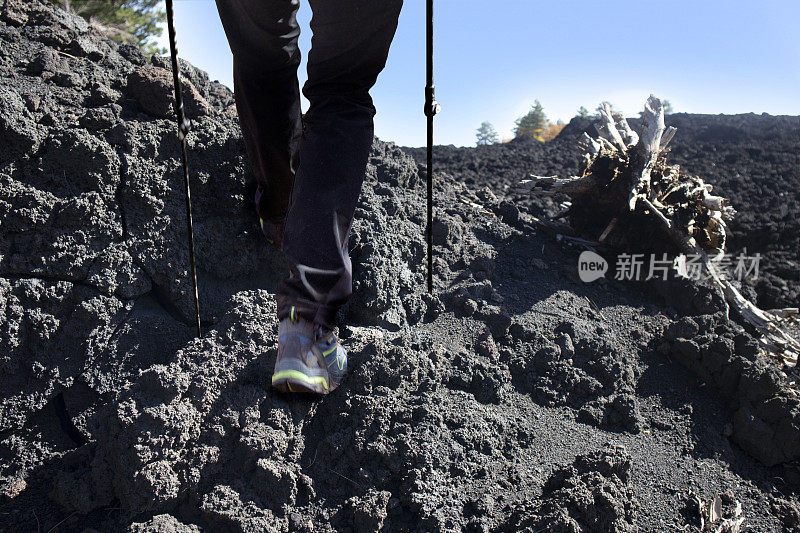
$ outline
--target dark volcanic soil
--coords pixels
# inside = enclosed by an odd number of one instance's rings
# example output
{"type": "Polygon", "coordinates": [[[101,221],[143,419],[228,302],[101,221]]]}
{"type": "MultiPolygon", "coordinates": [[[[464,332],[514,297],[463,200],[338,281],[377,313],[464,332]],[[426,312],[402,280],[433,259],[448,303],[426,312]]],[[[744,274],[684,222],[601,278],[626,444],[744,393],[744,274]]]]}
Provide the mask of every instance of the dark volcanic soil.
{"type": "MultiPolygon", "coordinates": [[[[228,90],[184,62],[187,100],[196,125],[189,137],[203,338],[193,339],[178,141],[169,115],[170,82],[164,59],[147,60],[136,50],[109,42],[79,19],[38,1],[8,0],[0,17],[0,389],[0,531],[515,531],[630,531],[699,530],[692,493],[707,501],[720,494],[727,514],[738,500],[750,531],[793,530],[800,522],[797,504],[800,414],[793,391],[772,362],[758,358],[751,334],[721,316],[719,295],[693,284],[640,285],[613,281],[584,284],[576,279],[577,253],[524,221],[536,208],[530,203],[519,211],[504,199],[511,171],[488,190],[476,190],[490,180],[476,169],[437,175],[436,295],[424,294],[424,175],[411,157],[392,144],[375,140],[351,241],[356,293],[341,315],[341,334],[351,354],[352,373],[335,393],[323,399],[278,395],[268,384],[275,353],[275,287],[286,271],[283,261],[263,240],[250,200],[253,184],[228,90]]],[[[526,147],[511,145],[521,160],[506,165],[549,174],[568,167],[567,156],[527,168],[526,147]]]]}
{"type": "MultiPolygon", "coordinates": [[[[671,142],[668,161],[714,185],[714,193],[729,198],[738,213],[731,223],[727,249],[733,256],[761,254],[759,278],[754,284],[758,305],[765,309],[797,307],[800,302],[800,117],[760,115],[702,115],[678,113],[666,116],[666,125],[677,127],[677,133],[671,142]]],[[[532,198],[526,194],[513,192],[513,186],[530,175],[569,177],[576,174],[578,157],[583,154],[576,143],[584,131],[595,134],[592,121],[575,117],[554,141],[544,144],[525,137],[502,144],[474,147],[437,146],[434,152],[434,170],[451,174],[471,187],[490,187],[498,196],[528,208],[534,216],[554,216],[559,210],[558,203],[566,198],[532,198]]],[[[425,148],[405,148],[419,164],[425,164],[425,148]]],[[[628,119],[634,129],[638,128],[638,119],[628,119]]]]}

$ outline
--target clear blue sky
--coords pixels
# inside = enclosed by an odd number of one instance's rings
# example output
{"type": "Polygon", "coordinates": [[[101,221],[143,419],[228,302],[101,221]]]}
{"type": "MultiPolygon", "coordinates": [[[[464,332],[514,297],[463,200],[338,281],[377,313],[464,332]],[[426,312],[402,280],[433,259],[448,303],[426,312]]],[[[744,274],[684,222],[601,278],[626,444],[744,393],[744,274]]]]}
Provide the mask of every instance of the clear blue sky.
{"type": "MultiPolygon", "coordinates": [[[[444,109],[436,118],[436,144],[474,145],[475,131],[483,120],[491,121],[502,138],[511,138],[515,119],[525,113],[538,98],[550,119],[568,121],[582,105],[592,110],[604,99],[630,116],[637,116],[650,92],[671,101],[676,111],[703,113],[736,113],[749,112],[800,115],[800,0],[559,0],[435,0],[435,78],[437,99],[444,109]]],[[[425,144],[424,91],[424,0],[406,0],[386,67],[371,93],[378,112],[375,119],[377,137],[403,145],[420,146],[425,144]]],[[[210,77],[232,87],[231,56],[213,0],[174,0],[180,55],[209,73],[210,77]]],[[[305,58],[310,45],[310,7],[302,0],[298,18],[302,26],[300,41],[304,59],[299,71],[300,82],[305,81],[305,58]]],[[[165,34],[161,44],[168,47],[165,34]]]]}

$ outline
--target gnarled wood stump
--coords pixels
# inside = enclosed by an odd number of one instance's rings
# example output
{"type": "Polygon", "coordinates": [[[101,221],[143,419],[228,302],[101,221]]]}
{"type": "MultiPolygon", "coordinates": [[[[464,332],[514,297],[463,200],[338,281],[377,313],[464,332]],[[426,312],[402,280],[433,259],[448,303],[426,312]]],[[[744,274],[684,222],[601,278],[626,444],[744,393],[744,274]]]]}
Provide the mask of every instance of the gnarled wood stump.
{"type": "Polygon", "coordinates": [[[713,283],[721,288],[728,306],[732,306],[739,315],[760,333],[764,351],[779,358],[789,367],[796,366],[800,350],[800,343],[784,331],[783,322],[799,315],[797,308],[769,311],[763,311],[747,300],[730,281],[720,274],[711,259],[725,251],[726,222],[735,214],[727,199],[711,194],[712,186],[701,179],[682,172],[679,166],[666,164],[665,150],[677,129],[665,127],[663,105],[657,97],[650,96],[645,105],[640,133],[634,132],[623,116],[614,114],[606,103],[601,108],[597,138],[585,134],[581,142],[585,150],[580,165],[580,175],[567,178],[532,176],[518,185],[518,190],[547,195],[562,193],[570,198],[569,209],[560,215],[568,218],[571,227],[583,238],[617,249],[698,256],[713,283]]]}

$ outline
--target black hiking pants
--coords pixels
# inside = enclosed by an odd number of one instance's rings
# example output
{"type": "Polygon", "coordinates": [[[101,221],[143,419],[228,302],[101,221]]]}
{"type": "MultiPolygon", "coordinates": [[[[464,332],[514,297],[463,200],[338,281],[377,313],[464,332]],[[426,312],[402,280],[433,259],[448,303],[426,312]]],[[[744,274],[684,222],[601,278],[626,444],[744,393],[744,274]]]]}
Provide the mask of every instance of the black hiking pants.
{"type": "Polygon", "coordinates": [[[372,143],[374,108],[369,92],[384,67],[403,0],[309,0],[312,11],[312,45],[307,62],[308,78],[302,89],[311,106],[301,119],[299,85],[296,73],[301,59],[298,44],[299,28],[295,17],[300,0],[215,0],[234,58],[234,93],[243,136],[258,185],[255,196],[256,209],[263,220],[280,220],[284,215],[283,248],[291,266],[290,276],[279,287],[277,298],[279,320],[288,316],[293,311],[308,320],[333,328],[336,312],[352,293],[352,267],[348,252],[348,238],[372,143]]]}

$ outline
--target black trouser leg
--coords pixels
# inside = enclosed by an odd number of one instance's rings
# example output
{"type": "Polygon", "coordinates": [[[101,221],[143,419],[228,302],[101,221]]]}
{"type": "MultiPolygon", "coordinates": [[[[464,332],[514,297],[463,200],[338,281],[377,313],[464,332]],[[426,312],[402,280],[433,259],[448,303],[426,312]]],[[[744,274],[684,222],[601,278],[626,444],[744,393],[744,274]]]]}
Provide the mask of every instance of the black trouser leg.
{"type": "Polygon", "coordinates": [[[288,208],[297,161],[297,147],[300,135],[300,102],[297,69],[300,63],[300,53],[297,43],[300,29],[295,19],[300,0],[217,0],[217,7],[233,54],[234,64],[233,72],[235,99],[243,136],[248,154],[258,185],[255,196],[258,214],[265,219],[284,216],[288,208]]]}
{"type": "MultiPolygon", "coordinates": [[[[291,264],[290,277],[280,285],[277,297],[279,318],[288,317],[292,308],[305,319],[331,327],[338,309],[352,294],[352,268],[348,253],[348,238],[372,143],[374,108],[369,92],[384,67],[403,0],[310,0],[312,11],[312,44],[308,62],[308,80],[302,90],[311,105],[304,119],[298,150],[300,158],[296,168],[284,233],[283,248],[291,264]]],[[[266,207],[271,213],[282,204],[286,183],[291,184],[292,152],[297,132],[297,80],[292,85],[290,73],[299,60],[295,15],[297,3],[274,0],[216,0],[234,54],[237,107],[252,164],[270,202],[266,207]]]]}
{"type": "Polygon", "coordinates": [[[395,33],[402,0],[310,0],[312,11],[312,43],[308,61],[308,79],[302,91],[310,102],[300,144],[301,159],[297,173],[284,235],[284,249],[293,267],[290,276],[280,287],[278,297],[278,317],[288,316],[293,305],[303,318],[331,327],[338,309],[352,294],[352,268],[348,252],[348,238],[373,138],[373,119],[375,111],[369,92],[385,65],[390,45],[395,33]]]}

